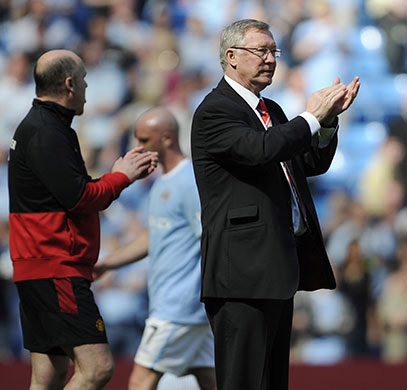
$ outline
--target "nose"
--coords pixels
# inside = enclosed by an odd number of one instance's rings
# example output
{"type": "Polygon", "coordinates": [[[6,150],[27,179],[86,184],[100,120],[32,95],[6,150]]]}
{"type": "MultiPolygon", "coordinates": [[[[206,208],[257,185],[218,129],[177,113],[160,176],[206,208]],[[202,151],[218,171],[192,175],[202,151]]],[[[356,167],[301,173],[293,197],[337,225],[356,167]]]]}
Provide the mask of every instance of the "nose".
{"type": "Polygon", "coordinates": [[[276,62],[276,58],[274,54],[269,50],[267,52],[266,58],[265,56],[264,61],[268,63],[272,63],[276,62]]]}

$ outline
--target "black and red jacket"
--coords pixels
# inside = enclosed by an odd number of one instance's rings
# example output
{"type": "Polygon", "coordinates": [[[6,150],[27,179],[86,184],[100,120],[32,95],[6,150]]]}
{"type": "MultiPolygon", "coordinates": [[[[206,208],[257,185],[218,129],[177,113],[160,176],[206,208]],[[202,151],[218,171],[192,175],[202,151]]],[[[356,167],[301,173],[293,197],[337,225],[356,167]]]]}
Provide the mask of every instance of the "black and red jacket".
{"type": "Polygon", "coordinates": [[[16,130],[9,150],[9,187],[10,209],[9,221],[10,237],[10,250],[14,273],[14,281],[48,278],[61,278],[77,276],[92,280],[92,269],[99,255],[100,237],[99,211],[108,207],[130,183],[127,175],[117,172],[107,174],[96,180],[92,180],[86,170],[75,131],[71,127],[74,111],[52,102],[34,99],[33,106],[16,130]]]}

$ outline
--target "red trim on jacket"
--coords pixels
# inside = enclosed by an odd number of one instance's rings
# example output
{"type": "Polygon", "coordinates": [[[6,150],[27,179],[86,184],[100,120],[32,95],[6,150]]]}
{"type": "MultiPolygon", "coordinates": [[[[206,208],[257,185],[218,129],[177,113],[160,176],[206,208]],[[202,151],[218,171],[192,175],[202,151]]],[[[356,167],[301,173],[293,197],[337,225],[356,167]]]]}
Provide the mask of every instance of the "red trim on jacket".
{"type": "Polygon", "coordinates": [[[10,213],[9,217],[10,245],[10,252],[14,269],[13,281],[49,278],[60,278],[77,276],[92,280],[92,269],[99,255],[100,241],[100,228],[98,211],[108,207],[111,203],[130,182],[127,176],[122,173],[117,172],[106,174],[97,181],[87,183],[83,195],[74,208],[66,212],[62,211],[39,213],[10,213]]]}
{"type": "Polygon", "coordinates": [[[89,182],[86,185],[82,196],[78,202],[70,211],[73,212],[84,212],[86,213],[100,211],[106,209],[120,194],[123,189],[130,185],[130,180],[124,173],[118,172],[108,173],[96,180],[89,182]]]}

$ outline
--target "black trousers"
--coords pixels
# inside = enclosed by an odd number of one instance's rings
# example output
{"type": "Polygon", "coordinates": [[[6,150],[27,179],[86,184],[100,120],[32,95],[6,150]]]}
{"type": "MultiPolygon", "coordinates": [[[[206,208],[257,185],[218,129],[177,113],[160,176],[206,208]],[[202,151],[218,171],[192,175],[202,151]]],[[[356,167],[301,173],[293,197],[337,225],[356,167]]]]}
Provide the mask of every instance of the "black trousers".
{"type": "Polygon", "coordinates": [[[218,299],[213,298],[205,300],[206,311],[214,334],[215,344],[215,362],[217,386],[218,390],[288,390],[289,356],[293,309],[293,298],[286,300],[240,300],[218,299]]]}

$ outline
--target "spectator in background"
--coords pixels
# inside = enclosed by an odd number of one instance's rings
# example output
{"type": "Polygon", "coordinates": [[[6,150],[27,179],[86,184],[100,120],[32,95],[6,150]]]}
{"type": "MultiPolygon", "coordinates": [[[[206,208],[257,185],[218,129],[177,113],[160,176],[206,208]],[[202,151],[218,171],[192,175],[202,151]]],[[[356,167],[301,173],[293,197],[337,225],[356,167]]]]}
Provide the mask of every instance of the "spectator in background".
{"type": "Polygon", "coordinates": [[[349,26],[342,26],[337,19],[330,2],[326,0],[315,0],[304,3],[308,13],[308,18],[298,24],[293,31],[291,45],[293,58],[297,64],[302,66],[302,70],[306,81],[306,97],[310,94],[312,90],[322,88],[330,82],[334,75],[339,74],[344,71],[343,65],[345,61],[346,47],[348,40],[346,37],[349,32],[349,26]]]}
{"type": "Polygon", "coordinates": [[[10,252],[13,263],[13,276],[20,298],[20,314],[25,348],[30,351],[32,367],[31,388],[63,388],[68,372],[70,358],[74,363],[75,369],[67,387],[94,390],[102,389],[112,376],[114,363],[107,341],[103,322],[90,289],[93,268],[98,256],[100,243],[99,222],[99,211],[107,208],[123,189],[136,180],[152,172],[156,165],[156,153],[142,153],[142,148],[134,149],[116,161],[111,172],[93,181],[86,171],[76,134],[70,126],[74,116],[83,114],[86,86],[86,69],[82,59],[72,52],[65,50],[52,50],[40,56],[34,70],[37,96],[30,111],[17,128],[10,146],[9,161],[10,235],[10,252]]]}
{"type": "Polygon", "coordinates": [[[395,174],[394,178],[399,181],[402,185],[404,190],[404,195],[407,201],[407,139],[406,135],[407,123],[407,91],[404,91],[404,100],[401,101],[401,110],[402,114],[390,121],[389,126],[389,136],[399,140],[402,146],[403,151],[404,149],[403,157],[395,168],[395,174]]]}
{"type": "Polygon", "coordinates": [[[192,165],[182,154],[178,140],[178,125],[174,116],[164,107],[156,107],[143,114],[136,123],[135,135],[140,144],[147,150],[158,151],[164,174],[155,181],[151,190],[148,218],[149,227],[131,242],[101,259],[95,267],[95,275],[102,275],[106,270],[113,269],[140,260],[148,254],[149,258],[148,284],[149,302],[149,314],[143,336],[135,358],[135,362],[129,382],[129,390],[155,390],[164,373],[171,373],[177,376],[191,374],[195,376],[202,390],[215,390],[215,380],[213,354],[213,339],[203,305],[199,300],[201,267],[199,238],[201,233],[199,199],[194,179],[192,165]]]}
{"type": "Polygon", "coordinates": [[[342,221],[338,222],[337,226],[331,230],[327,242],[327,252],[332,262],[339,267],[344,263],[347,253],[347,249],[350,243],[363,234],[364,229],[366,229],[368,218],[366,211],[362,203],[353,199],[346,198],[347,202],[341,212],[347,216],[342,221]]]}
{"type": "Polygon", "coordinates": [[[5,69],[0,75],[0,127],[1,131],[0,144],[0,148],[4,151],[8,150],[9,144],[15,129],[26,111],[26,107],[31,103],[34,92],[34,84],[29,77],[29,73],[31,70],[31,65],[29,55],[23,52],[13,52],[6,58],[5,69]]]}
{"type": "Polygon", "coordinates": [[[139,99],[148,104],[156,104],[160,103],[162,96],[168,93],[168,85],[169,81],[174,74],[178,72],[179,62],[178,47],[177,36],[171,27],[170,18],[170,5],[165,2],[153,2],[151,13],[150,28],[148,42],[143,48],[143,60],[140,64],[140,71],[142,75],[139,87],[139,99]]]}
{"type": "Polygon", "coordinates": [[[407,8],[404,0],[366,0],[367,8],[370,14],[375,20],[378,26],[381,27],[385,34],[386,38],[386,54],[392,73],[407,73],[407,53],[406,49],[407,39],[407,8]]]}
{"type": "Polygon", "coordinates": [[[328,194],[327,205],[328,212],[325,218],[322,222],[322,228],[325,241],[328,241],[330,236],[337,228],[343,224],[349,219],[350,215],[350,209],[349,205],[352,200],[351,195],[344,190],[339,189],[333,191],[328,194]]]}
{"type": "Polygon", "coordinates": [[[392,136],[388,136],[377,152],[373,157],[364,173],[362,175],[360,182],[360,196],[368,214],[374,217],[383,217],[386,211],[388,192],[392,182],[396,179],[397,168],[405,156],[405,149],[399,138],[392,136]]]}
{"type": "Polygon", "coordinates": [[[62,14],[57,13],[53,14],[51,4],[45,0],[28,0],[23,2],[12,2],[12,10],[14,18],[7,27],[4,34],[0,39],[4,41],[5,46],[10,52],[21,51],[31,54],[35,58],[43,51],[59,47],[72,48],[78,44],[80,37],[76,32],[69,18],[62,14]]]}
{"type": "MultiPolygon", "coordinates": [[[[311,320],[311,324],[309,337],[304,339],[301,348],[300,353],[301,361],[311,364],[334,364],[343,360],[347,357],[346,336],[352,328],[353,324],[352,314],[347,300],[339,289],[329,290],[324,289],[310,294],[302,293],[303,299],[305,294],[310,310],[309,316],[311,320]]],[[[339,283],[341,275],[337,269],[334,274],[339,283]]]]}
{"type": "Polygon", "coordinates": [[[109,10],[109,14],[107,19],[106,32],[110,44],[143,57],[144,50],[148,47],[150,37],[151,29],[150,25],[144,21],[140,20],[134,9],[136,3],[132,0],[114,1],[109,10]]]}
{"type": "Polygon", "coordinates": [[[383,291],[378,302],[378,312],[383,334],[382,355],[384,361],[392,363],[407,361],[407,238],[402,238],[399,243],[399,248],[397,254],[397,269],[385,279],[383,291]]]}
{"type": "Polygon", "coordinates": [[[121,106],[126,90],[126,80],[123,72],[117,65],[108,55],[109,53],[101,40],[90,40],[83,43],[81,54],[87,69],[87,78],[89,85],[87,92],[88,102],[86,111],[82,117],[77,119],[76,125],[78,133],[88,147],[92,150],[96,152],[95,159],[96,168],[97,168],[99,154],[105,146],[113,146],[116,140],[115,121],[113,116],[121,106]],[[105,93],[107,89],[110,93],[105,93]]]}
{"type": "Polygon", "coordinates": [[[372,308],[373,308],[370,291],[370,280],[366,262],[364,258],[358,241],[354,240],[348,245],[346,257],[340,271],[339,289],[347,300],[350,306],[352,321],[353,323],[351,329],[347,332],[345,337],[347,342],[347,355],[351,357],[361,357],[369,355],[368,336],[369,321],[372,321],[372,308]]]}

